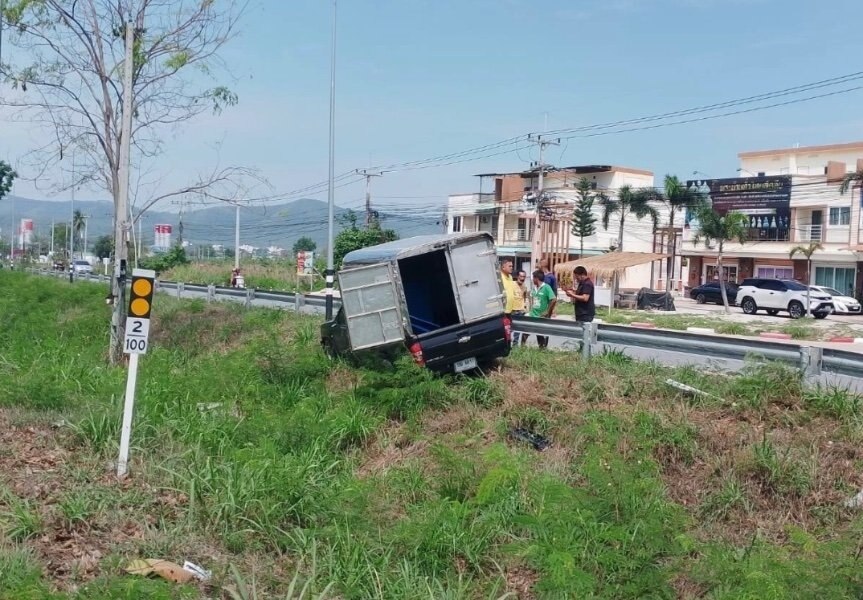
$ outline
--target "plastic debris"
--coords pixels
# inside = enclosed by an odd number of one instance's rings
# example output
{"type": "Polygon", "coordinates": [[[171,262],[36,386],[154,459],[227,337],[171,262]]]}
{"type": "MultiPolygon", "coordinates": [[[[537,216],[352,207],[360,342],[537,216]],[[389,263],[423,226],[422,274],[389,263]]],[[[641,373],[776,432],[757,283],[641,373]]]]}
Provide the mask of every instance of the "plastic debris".
{"type": "Polygon", "coordinates": [[[693,387],[671,379],[666,379],[665,383],[670,386],[681,391],[697,396],[700,396],[719,400],[720,398],[702,390],[693,387]]]}
{"type": "Polygon", "coordinates": [[[534,449],[541,452],[546,450],[551,444],[550,440],[541,435],[535,433],[521,427],[510,429],[510,434],[514,439],[528,443],[532,445],[534,449]]]}

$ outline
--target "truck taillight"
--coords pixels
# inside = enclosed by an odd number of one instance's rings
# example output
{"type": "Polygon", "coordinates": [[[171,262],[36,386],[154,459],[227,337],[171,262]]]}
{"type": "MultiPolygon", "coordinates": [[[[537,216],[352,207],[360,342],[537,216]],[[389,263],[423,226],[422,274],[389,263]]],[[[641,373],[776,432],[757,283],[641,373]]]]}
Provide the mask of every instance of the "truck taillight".
{"type": "Polygon", "coordinates": [[[507,343],[511,343],[512,335],[512,322],[510,318],[504,316],[503,321],[505,335],[505,339],[507,343]]]}
{"type": "Polygon", "coordinates": [[[422,348],[420,342],[415,342],[410,346],[409,350],[415,361],[417,365],[421,366],[425,365],[422,348]]]}

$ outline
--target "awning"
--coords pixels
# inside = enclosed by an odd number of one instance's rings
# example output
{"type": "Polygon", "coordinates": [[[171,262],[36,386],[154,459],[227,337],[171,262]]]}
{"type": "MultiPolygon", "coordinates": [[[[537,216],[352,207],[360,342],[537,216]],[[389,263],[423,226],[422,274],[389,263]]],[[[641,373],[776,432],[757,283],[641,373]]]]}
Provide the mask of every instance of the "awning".
{"type": "Polygon", "coordinates": [[[558,264],[554,268],[555,274],[560,281],[572,281],[574,269],[578,266],[583,266],[592,277],[610,277],[620,274],[628,268],[667,258],[668,254],[654,253],[628,252],[611,252],[600,255],[587,257],[558,264]]]}

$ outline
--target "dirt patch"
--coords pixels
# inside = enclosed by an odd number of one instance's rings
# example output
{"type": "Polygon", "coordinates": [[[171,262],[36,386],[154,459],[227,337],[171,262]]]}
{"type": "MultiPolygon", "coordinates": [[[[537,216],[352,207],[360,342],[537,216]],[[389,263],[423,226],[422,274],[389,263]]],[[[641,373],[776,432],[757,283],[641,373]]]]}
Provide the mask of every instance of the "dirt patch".
{"type": "Polygon", "coordinates": [[[503,575],[506,583],[506,591],[515,593],[520,600],[532,600],[538,597],[533,591],[535,585],[539,578],[537,572],[525,566],[508,567],[503,575]]]}

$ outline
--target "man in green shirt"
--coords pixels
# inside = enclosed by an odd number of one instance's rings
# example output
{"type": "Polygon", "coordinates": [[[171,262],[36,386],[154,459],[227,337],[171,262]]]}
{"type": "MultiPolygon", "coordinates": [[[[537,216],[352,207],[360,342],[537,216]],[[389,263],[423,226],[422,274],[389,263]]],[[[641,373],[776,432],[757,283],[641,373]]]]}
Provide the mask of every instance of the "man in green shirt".
{"type": "MultiPolygon", "coordinates": [[[[545,275],[542,270],[537,270],[533,272],[533,280],[534,288],[531,295],[533,300],[530,316],[537,318],[551,318],[557,301],[556,295],[549,284],[545,283],[544,279],[545,275]]],[[[548,336],[541,336],[537,335],[537,341],[540,348],[546,348],[548,344],[548,336]]]]}

